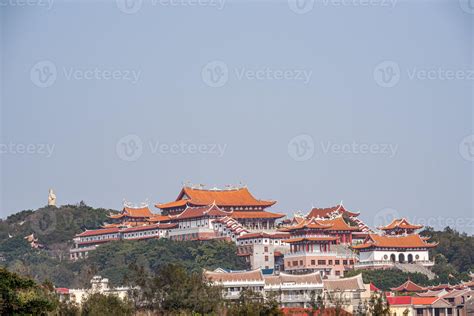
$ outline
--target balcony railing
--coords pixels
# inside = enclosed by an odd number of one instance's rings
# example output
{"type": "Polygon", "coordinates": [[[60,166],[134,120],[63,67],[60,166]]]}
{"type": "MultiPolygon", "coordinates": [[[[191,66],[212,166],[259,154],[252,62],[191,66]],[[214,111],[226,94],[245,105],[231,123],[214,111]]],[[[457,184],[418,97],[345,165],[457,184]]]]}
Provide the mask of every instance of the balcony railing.
{"type": "MultiPolygon", "coordinates": [[[[380,260],[372,260],[370,261],[362,261],[354,264],[355,268],[359,267],[378,266],[392,266],[399,263],[400,262],[395,262],[387,260],[388,261],[380,260]]],[[[435,262],[428,260],[417,260],[419,261],[407,262],[402,263],[405,264],[417,264],[425,266],[433,266],[435,262]]]]}

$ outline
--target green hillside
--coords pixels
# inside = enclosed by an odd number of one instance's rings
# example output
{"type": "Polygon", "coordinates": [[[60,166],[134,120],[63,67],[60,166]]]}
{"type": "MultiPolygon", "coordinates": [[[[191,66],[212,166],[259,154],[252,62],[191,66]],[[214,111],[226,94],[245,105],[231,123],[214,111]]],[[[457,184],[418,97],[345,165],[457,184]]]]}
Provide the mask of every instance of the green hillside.
{"type": "Polygon", "coordinates": [[[107,277],[115,284],[121,284],[129,269],[129,265],[134,264],[144,267],[147,272],[153,272],[165,265],[172,263],[179,263],[189,271],[197,271],[203,268],[212,269],[219,267],[230,269],[243,269],[248,268],[243,258],[237,256],[235,244],[221,241],[199,242],[174,242],[166,239],[142,241],[120,241],[104,244],[91,254],[88,259],[72,262],[68,260],[69,249],[72,245],[71,241],[74,235],[88,229],[99,228],[106,220],[109,213],[114,210],[96,209],[88,206],[83,203],[76,205],[69,205],[58,208],[54,207],[46,207],[34,211],[28,210],[10,216],[5,220],[0,221],[0,265],[5,267],[14,272],[31,277],[39,282],[50,280],[57,286],[68,287],[86,287],[91,277],[96,274],[107,277]],[[40,249],[32,249],[24,237],[33,233],[38,238],[38,242],[44,246],[40,249]]]}

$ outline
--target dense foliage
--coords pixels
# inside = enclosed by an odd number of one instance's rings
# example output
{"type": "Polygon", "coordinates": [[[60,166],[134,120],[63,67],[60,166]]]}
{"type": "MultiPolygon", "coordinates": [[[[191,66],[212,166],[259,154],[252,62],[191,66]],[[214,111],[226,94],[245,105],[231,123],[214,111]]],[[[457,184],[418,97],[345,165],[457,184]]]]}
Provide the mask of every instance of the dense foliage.
{"type": "Polygon", "coordinates": [[[126,274],[128,265],[133,262],[143,266],[147,272],[155,271],[167,264],[179,262],[187,271],[199,271],[203,268],[212,269],[219,267],[230,269],[243,269],[247,268],[245,261],[236,255],[236,248],[234,244],[220,241],[200,242],[175,242],[168,240],[130,241],[121,241],[103,245],[89,255],[89,259],[72,262],[68,260],[69,249],[72,245],[72,239],[74,235],[88,229],[99,228],[107,219],[107,215],[114,210],[93,209],[82,202],[76,205],[69,205],[58,207],[45,207],[35,211],[27,210],[10,216],[5,220],[0,220],[0,265],[20,274],[30,276],[40,282],[48,279],[53,281],[55,285],[62,287],[86,287],[93,274],[99,274],[110,279],[113,284],[121,284],[126,274]],[[39,249],[33,249],[24,237],[33,233],[43,247],[39,249]]]}
{"type": "Polygon", "coordinates": [[[42,315],[48,312],[55,310],[57,306],[57,301],[54,294],[54,290],[50,283],[46,283],[41,286],[37,285],[33,280],[21,277],[2,268],[0,268],[0,315],[42,315]]]}
{"type": "Polygon", "coordinates": [[[386,291],[393,287],[397,287],[409,279],[415,283],[424,286],[435,284],[438,284],[438,282],[433,280],[429,280],[427,276],[423,274],[419,273],[408,273],[397,270],[353,270],[345,273],[344,277],[350,277],[355,275],[362,274],[363,279],[364,283],[369,283],[371,282],[380,289],[386,291]]]}
{"type": "Polygon", "coordinates": [[[451,265],[454,270],[450,272],[467,273],[474,270],[474,236],[470,236],[465,233],[460,233],[447,226],[443,231],[435,231],[433,228],[429,227],[420,233],[424,236],[430,236],[430,242],[438,242],[438,246],[430,250],[430,255],[433,257],[439,257],[438,255],[444,256],[446,259],[445,261],[451,265]]]}

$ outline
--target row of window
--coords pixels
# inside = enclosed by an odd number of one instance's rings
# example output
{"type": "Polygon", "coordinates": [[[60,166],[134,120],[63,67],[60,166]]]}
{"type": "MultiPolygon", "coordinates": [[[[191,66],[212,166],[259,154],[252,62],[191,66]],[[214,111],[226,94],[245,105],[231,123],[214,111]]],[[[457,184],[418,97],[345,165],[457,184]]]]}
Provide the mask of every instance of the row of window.
{"type": "MultiPolygon", "coordinates": [[[[341,261],[341,260],[317,260],[317,265],[340,265],[341,261]]],[[[296,260],[292,261],[288,261],[288,266],[295,266],[293,267],[299,266],[303,266],[303,260],[299,260],[299,262],[296,260]]],[[[352,265],[354,264],[354,260],[352,259],[348,260],[342,260],[342,263],[344,265],[352,265]]],[[[316,264],[316,260],[311,260],[310,262],[312,266],[315,266],[316,264]]]]}

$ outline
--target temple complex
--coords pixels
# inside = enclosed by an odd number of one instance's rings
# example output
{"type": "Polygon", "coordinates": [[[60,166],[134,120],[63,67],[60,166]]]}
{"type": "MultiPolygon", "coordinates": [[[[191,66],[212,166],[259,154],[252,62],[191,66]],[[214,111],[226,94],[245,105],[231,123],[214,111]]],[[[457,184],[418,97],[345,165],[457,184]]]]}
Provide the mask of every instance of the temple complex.
{"type": "Polygon", "coordinates": [[[156,204],[156,207],[162,211],[162,215],[176,215],[181,213],[188,207],[199,207],[214,204],[225,212],[229,212],[229,216],[235,219],[244,226],[247,230],[274,230],[276,220],[284,217],[284,214],[272,213],[264,210],[277,202],[275,201],[259,200],[254,197],[246,187],[234,187],[230,186],[223,189],[213,188],[208,190],[203,186],[184,186],[175,201],[156,204]]]}
{"type": "Polygon", "coordinates": [[[345,242],[351,240],[346,240],[346,230],[340,235],[340,229],[348,230],[350,235],[350,228],[341,217],[334,220],[318,220],[314,217],[302,221],[298,224],[281,229],[283,231],[289,232],[291,236],[285,242],[290,245],[290,252],[284,258],[285,266],[285,270],[294,273],[320,272],[322,276],[343,276],[345,270],[349,269],[353,266],[356,259],[351,252],[344,251],[345,247],[336,247],[343,238],[345,242]]]}
{"type": "Polygon", "coordinates": [[[417,225],[411,224],[404,218],[400,219],[394,219],[391,223],[387,225],[382,227],[377,228],[383,231],[385,235],[390,235],[394,236],[397,235],[404,235],[413,234],[418,230],[424,227],[422,226],[424,225],[417,225]]]}
{"type": "Polygon", "coordinates": [[[396,263],[416,263],[425,266],[431,266],[435,263],[429,260],[429,249],[435,247],[437,243],[429,243],[417,234],[392,236],[388,235],[369,234],[366,238],[363,243],[351,246],[359,253],[359,262],[356,268],[384,268],[392,266],[396,263]]]}

